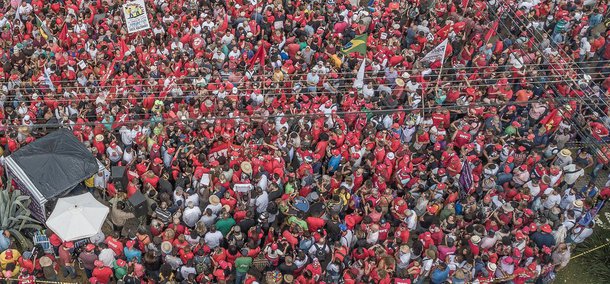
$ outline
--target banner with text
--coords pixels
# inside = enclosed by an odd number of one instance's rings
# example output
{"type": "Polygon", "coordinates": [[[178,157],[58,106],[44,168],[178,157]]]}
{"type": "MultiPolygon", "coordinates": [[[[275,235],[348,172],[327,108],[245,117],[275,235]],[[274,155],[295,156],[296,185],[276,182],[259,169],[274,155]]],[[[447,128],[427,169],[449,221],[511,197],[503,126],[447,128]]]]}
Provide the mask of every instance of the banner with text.
{"type": "Polygon", "coordinates": [[[136,0],[125,3],[122,7],[124,15],[126,22],[128,33],[132,33],[148,29],[150,28],[150,24],[148,18],[145,4],[144,0],[136,0]]]}

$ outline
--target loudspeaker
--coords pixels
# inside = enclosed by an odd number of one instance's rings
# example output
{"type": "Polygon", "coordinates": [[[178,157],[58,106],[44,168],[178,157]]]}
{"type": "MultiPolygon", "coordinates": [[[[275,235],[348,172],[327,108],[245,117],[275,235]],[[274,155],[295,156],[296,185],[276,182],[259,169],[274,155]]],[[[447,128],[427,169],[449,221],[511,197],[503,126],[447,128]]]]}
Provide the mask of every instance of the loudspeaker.
{"type": "Polygon", "coordinates": [[[115,166],[111,168],[111,172],[110,181],[114,184],[117,191],[117,192],[125,190],[128,184],[128,170],[126,167],[122,166],[115,166]]]}
{"type": "Polygon", "coordinates": [[[148,212],[148,208],[145,197],[140,191],[136,191],[128,200],[135,215],[137,217],[147,216],[148,212]]]}

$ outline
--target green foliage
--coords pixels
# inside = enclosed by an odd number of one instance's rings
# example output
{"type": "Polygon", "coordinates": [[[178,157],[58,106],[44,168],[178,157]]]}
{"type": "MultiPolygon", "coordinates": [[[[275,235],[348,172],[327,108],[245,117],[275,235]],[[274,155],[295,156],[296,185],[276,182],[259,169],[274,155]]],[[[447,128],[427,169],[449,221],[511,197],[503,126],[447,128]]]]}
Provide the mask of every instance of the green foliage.
{"type": "Polygon", "coordinates": [[[42,228],[39,222],[31,217],[31,213],[28,207],[31,201],[29,196],[23,194],[18,190],[11,191],[11,180],[9,179],[6,188],[0,191],[0,231],[8,230],[21,247],[22,248],[28,248],[32,245],[30,240],[23,234],[23,230],[41,230],[42,228]]]}
{"type": "Polygon", "coordinates": [[[578,261],[585,267],[587,267],[587,273],[589,273],[600,279],[610,279],[610,266],[607,264],[610,263],[610,244],[598,249],[595,249],[610,242],[610,230],[603,229],[596,225],[593,235],[587,239],[584,243],[578,245],[572,253],[572,257],[583,253],[587,253],[571,261],[578,261]]]}

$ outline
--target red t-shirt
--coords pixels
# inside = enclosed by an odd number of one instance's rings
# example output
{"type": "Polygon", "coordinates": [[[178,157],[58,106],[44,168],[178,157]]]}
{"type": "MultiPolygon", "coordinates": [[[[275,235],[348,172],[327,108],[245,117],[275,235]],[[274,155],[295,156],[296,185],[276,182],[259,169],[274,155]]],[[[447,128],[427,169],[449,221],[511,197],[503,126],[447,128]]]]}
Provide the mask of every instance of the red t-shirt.
{"type": "Polygon", "coordinates": [[[92,275],[97,278],[98,282],[103,284],[111,282],[110,281],[111,276],[112,278],[113,273],[112,269],[108,267],[97,268],[97,267],[93,270],[92,275]]]}
{"type": "Polygon", "coordinates": [[[325,226],[325,222],[323,219],[316,217],[308,217],[306,220],[310,232],[314,232],[321,228],[325,226]]]}
{"type": "Polygon", "coordinates": [[[121,255],[123,251],[123,243],[109,236],[105,239],[105,243],[109,246],[108,247],[114,251],[116,255],[121,255]]]}

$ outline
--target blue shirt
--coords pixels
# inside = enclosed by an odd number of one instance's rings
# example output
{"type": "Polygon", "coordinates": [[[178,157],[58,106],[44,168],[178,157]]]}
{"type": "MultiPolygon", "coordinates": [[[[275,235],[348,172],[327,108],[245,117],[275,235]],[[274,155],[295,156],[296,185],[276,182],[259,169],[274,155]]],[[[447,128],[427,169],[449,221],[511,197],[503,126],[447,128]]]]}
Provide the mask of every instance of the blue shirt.
{"type": "Polygon", "coordinates": [[[431,280],[431,283],[435,284],[440,283],[441,283],[447,280],[449,276],[449,272],[450,270],[448,266],[444,269],[446,270],[442,270],[439,268],[437,268],[433,270],[430,276],[431,280]]]}
{"type": "Polygon", "coordinates": [[[135,257],[139,263],[140,261],[141,263],[141,253],[139,250],[135,249],[128,249],[126,246],[124,249],[124,254],[127,260],[128,261],[132,261],[135,257]]]}
{"type": "Polygon", "coordinates": [[[330,170],[337,170],[340,164],[341,159],[341,155],[337,155],[339,156],[332,156],[329,161],[328,164],[329,171],[330,170]]]}

